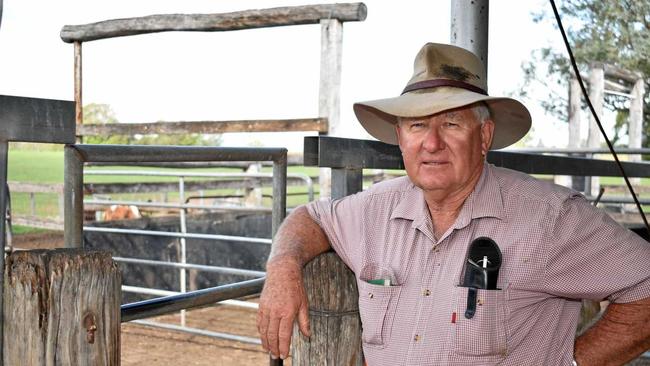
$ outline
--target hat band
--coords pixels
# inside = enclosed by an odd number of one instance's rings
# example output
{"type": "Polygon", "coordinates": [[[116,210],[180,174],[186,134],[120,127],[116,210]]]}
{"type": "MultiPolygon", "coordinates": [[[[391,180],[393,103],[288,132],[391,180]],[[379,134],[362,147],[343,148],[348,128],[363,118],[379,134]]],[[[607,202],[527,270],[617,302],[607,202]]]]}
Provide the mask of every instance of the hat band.
{"type": "Polygon", "coordinates": [[[439,87],[443,86],[447,86],[465,89],[474,92],[485,95],[488,93],[484,90],[471,84],[456,80],[446,79],[433,79],[431,80],[426,80],[414,83],[406,86],[402,93],[402,95],[408,92],[416,90],[439,87]]]}

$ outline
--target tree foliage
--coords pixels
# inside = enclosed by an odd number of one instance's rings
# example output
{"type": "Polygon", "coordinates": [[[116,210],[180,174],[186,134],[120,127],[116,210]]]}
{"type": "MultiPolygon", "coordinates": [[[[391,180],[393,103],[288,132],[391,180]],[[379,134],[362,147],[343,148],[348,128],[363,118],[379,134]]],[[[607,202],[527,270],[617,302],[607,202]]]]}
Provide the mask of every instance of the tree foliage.
{"type": "MultiPolygon", "coordinates": [[[[566,0],[559,2],[559,11],[583,79],[586,81],[590,62],[602,62],[650,76],[650,0],[566,0]]],[[[528,95],[533,82],[541,82],[549,91],[547,97],[540,101],[543,108],[562,120],[568,121],[567,104],[568,84],[571,66],[565,49],[558,50],[548,46],[534,51],[531,61],[523,66],[526,82],[521,94],[528,95]]],[[[606,94],[604,107],[617,112],[615,140],[622,134],[627,121],[629,104],[626,97],[606,94]]],[[[644,102],[644,131],[643,144],[647,147],[650,131],[650,104],[648,98],[650,88],[646,76],[644,102]]],[[[555,22],[553,12],[550,10],[533,15],[535,22],[555,22]]],[[[626,81],[619,81],[619,83],[629,85],[626,81]]]]}

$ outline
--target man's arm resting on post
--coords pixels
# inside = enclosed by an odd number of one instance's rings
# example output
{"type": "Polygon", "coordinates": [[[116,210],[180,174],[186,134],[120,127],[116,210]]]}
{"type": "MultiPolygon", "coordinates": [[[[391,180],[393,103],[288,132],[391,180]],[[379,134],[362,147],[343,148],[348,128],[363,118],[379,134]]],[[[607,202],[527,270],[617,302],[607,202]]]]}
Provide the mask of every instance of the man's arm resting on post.
{"type": "Polygon", "coordinates": [[[286,218],[276,234],[266,268],[266,281],[261,295],[257,320],[257,324],[263,348],[268,351],[275,357],[287,358],[289,350],[294,321],[297,315],[300,330],[305,336],[309,336],[308,304],[303,282],[302,271],[305,264],[318,255],[330,249],[329,241],[321,228],[311,217],[305,207],[301,206],[297,208],[286,218]]]}
{"type": "Polygon", "coordinates": [[[650,348],[650,298],[640,300],[628,303],[610,304],[601,319],[576,340],[574,353],[576,362],[580,366],[603,365],[623,365],[650,348]]]}

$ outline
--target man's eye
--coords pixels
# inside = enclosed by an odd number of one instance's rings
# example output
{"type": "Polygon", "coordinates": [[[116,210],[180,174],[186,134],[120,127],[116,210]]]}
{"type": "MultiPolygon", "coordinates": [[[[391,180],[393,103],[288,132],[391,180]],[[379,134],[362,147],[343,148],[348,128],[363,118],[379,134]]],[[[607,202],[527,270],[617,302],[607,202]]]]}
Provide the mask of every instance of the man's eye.
{"type": "Polygon", "coordinates": [[[458,124],[456,123],[450,122],[446,122],[442,125],[446,128],[451,128],[458,127],[458,124]]]}
{"type": "Polygon", "coordinates": [[[424,123],[418,122],[413,122],[415,123],[411,123],[410,128],[413,129],[419,129],[424,127],[424,123]]]}

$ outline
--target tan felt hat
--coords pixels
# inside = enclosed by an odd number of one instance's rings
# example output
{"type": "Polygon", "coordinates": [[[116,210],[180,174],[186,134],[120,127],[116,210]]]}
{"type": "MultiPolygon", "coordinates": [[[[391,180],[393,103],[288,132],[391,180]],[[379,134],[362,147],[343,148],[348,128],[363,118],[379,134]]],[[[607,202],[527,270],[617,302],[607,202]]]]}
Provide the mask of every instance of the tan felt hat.
{"type": "Polygon", "coordinates": [[[398,144],[394,126],[398,117],[422,117],[483,101],[488,105],[495,128],[492,149],[500,149],[515,143],[527,133],[531,125],[531,115],[523,104],[516,100],[504,97],[491,97],[487,95],[487,80],[481,61],[471,52],[460,47],[444,44],[426,43],[415,57],[413,75],[401,95],[397,97],[357,103],[353,106],[355,114],[362,125],[371,135],[381,141],[392,144],[398,144]]]}

